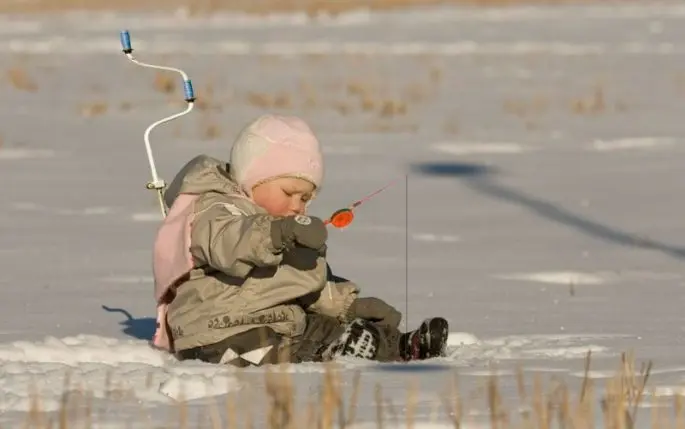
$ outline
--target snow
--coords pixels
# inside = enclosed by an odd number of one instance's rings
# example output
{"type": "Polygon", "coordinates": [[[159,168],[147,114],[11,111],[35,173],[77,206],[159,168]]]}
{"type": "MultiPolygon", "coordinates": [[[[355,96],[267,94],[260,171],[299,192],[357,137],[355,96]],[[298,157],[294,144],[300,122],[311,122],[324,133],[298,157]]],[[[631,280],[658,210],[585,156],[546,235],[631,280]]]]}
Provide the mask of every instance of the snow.
{"type": "Polygon", "coordinates": [[[460,142],[458,143],[438,143],[433,145],[434,150],[452,155],[463,155],[483,153],[496,154],[515,154],[523,152],[526,148],[519,144],[506,142],[501,143],[485,142],[470,143],[464,142],[460,142]]]}
{"type": "Polygon", "coordinates": [[[593,142],[593,148],[598,151],[613,151],[627,149],[655,149],[659,147],[668,146],[675,144],[675,139],[671,138],[646,138],[632,138],[612,140],[607,141],[599,140],[593,142]]]}
{"type": "Polygon", "coordinates": [[[15,149],[4,149],[0,154],[0,160],[17,160],[21,159],[42,158],[51,158],[55,155],[54,151],[48,150],[37,150],[15,149]]]}
{"type": "MultiPolygon", "coordinates": [[[[353,373],[362,372],[355,428],[376,427],[376,385],[400,416],[386,420],[384,427],[406,427],[407,389],[416,380],[415,429],[453,427],[441,403],[455,373],[464,402],[463,428],[490,427],[487,403],[480,390],[494,372],[508,408],[519,411],[517,377],[563,380],[577,388],[587,375],[599,386],[615,375],[623,352],[634,351],[637,372],[642,362],[654,361],[642,407],[657,407],[684,390],[683,302],[685,237],[682,226],[683,105],[685,7],[677,1],[647,4],[490,8],[430,8],[412,13],[360,11],[311,21],[302,14],[258,18],[229,13],[203,18],[186,15],[83,14],[0,18],[0,57],[6,69],[22,69],[34,90],[15,73],[0,89],[0,245],[0,426],[13,427],[25,421],[37,395],[42,410],[54,417],[66,399],[88,390],[96,427],[157,427],[168,421],[178,424],[181,405],[188,405],[190,419],[212,417],[206,408],[232,400],[239,409],[263,420],[266,368],[241,370],[193,362],[179,362],[147,345],[154,326],[150,248],[160,216],[154,194],[144,188],[150,177],[141,134],[149,123],[175,111],[171,96],[153,90],[154,72],[131,65],[119,51],[118,30],[129,28],[138,58],[184,68],[193,80],[198,97],[221,105],[222,110],[200,109],[151,135],[160,173],[165,180],[198,152],[226,158],[228,143],[238,128],[265,108],[256,94],[285,94],[280,109],[306,117],[323,138],[327,162],[325,191],[312,205],[314,213],[325,215],[407,174],[407,183],[389,189],[358,209],[354,224],[344,231],[331,230],[330,259],[335,270],[359,283],[364,294],[382,297],[406,314],[401,326],[414,327],[425,317],[443,314],[451,323],[448,356],[429,363],[387,364],[342,360],[335,368],[347,399],[353,388],[353,373]],[[79,115],[83,104],[107,102],[102,114],[79,115]],[[407,109],[389,115],[382,106],[398,99],[407,109]],[[211,122],[220,128],[219,136],[209,139],[200,135],[211,122]],[[590,372],[584,370],[588,351],[592,353],[590,372]]],[[[319,400],[326,365],[307,364],[273,371],[294,377],[298,401],[319,400]]]]}
{"type": "MultiPolygon", "coordinates": [[[[524,56],[539,54],[564,56],[641,55],[682,55],[685,51],[685,47],[670,43],[631,43],[612,45],[597,43],[569,43],[554,41],[540,42],[532,40],[521,40],[512,42],[490,43],[482,43],[475,41],[449,42],[327,42],[323,41],[307,42],[274,42],[254,43],[238,39],[225,39],[207,42],[156,37],[140,38],[135,41],[137,47],[149,54],[175,54],[248,56],[259,55],[282,56],[333,55],[406,56],[421,56],[425,55],[446,56],[494,55],[509,56],[524,56]]],[[[41,38],[9,38],[0,42],[0,53],[21,53],[50,55],[59,54],[64,55],[107,54],[113,49],[110,37],[90,37],[84,40],[80,37],[50,36],[41,38]]]]}

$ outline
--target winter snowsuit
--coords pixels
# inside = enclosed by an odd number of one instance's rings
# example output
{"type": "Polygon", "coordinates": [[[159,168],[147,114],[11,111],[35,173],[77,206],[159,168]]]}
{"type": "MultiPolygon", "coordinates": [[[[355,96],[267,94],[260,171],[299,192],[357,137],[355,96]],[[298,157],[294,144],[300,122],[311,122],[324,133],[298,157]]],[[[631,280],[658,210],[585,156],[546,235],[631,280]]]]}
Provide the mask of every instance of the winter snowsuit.
{"type": "Polygon", "coordinates": [[[346,323],[361,313],[377,315],[381,343],[376,360],[397,360],[400,313],[379,300],[364,302],[361,310],[358,299],[359,289],[353,282],[332,275],[323,253],[308,249],[296,249],[286,252],[276,250],[271,239],[271,223],[275,218],[249,199],[231,177],[229,164],[202,154],[186,164],[173,181],[165,194],[165,201],[170,210],[157,235],[154,254],[155,293],[160,317],[167,325],[155,343],[175,353],[180,359],[199,359],[210,362],[240,365],[273,363],[280,361],[300,362],[326,359],[326,347],[339,337],[346,323]]]}

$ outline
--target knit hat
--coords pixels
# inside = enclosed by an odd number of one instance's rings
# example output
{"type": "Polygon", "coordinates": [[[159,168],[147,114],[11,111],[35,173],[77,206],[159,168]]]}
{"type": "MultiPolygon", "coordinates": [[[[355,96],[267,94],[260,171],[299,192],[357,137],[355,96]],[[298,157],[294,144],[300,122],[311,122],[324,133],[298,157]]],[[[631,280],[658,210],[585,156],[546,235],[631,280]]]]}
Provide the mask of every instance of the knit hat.
{"type": "Polygon", "coordinates": [[[269,180],[281,177],[292,177],[304,179],[312,183],[317,189],[321,188],[323,177],[323,158],[320,148],[319,141],[305,121],[297,117],[289,116],[280,116],[268,114],[261,116],[244,128],[240,133],[234,143],[230,155],[231,175],[247,194],[251,197],[253,188],[257,185],[269,180]]]}

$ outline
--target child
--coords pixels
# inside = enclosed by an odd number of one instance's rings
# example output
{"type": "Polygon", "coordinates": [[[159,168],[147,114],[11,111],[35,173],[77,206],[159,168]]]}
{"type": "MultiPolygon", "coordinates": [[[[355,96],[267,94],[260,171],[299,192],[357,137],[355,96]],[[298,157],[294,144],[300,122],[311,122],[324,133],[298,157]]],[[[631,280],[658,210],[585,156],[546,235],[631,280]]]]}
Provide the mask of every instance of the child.
{"type": "Polygon", "coordinates": [[[174,352],[179,359],[197,359],[208,362],[246,366],[282,362],[327,361],[343,355],[383,361],[396,361],[422,359],[443,355],[449,327],[443,318],[428,319],[415,331],[402,333],[397,329],[402,315],[379,298],[359,298],[359,288],[348,280],[333,275],[326,261],[327,228],[321,219],[305,215],[307,206],[320,190],[323,177],[323,161],[319,143],[309,126],[300,118],[263,115],[244,128],[233,145],[229,164],[201,154],[183,167],[165,192],[165,201],[170,210],[158,232],[154,250],[155,293],[158,304],[158,328],[153,342],[156,346],[174,352]]]}

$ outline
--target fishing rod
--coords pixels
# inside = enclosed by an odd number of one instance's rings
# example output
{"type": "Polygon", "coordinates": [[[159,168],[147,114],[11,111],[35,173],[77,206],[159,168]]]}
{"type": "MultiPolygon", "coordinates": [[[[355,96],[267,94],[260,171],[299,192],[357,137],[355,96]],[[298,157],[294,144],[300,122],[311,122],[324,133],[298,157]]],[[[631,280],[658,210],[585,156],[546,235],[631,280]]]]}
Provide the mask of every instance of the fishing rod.
{"type": "Polygon", "coordinates": [[[130,61],[138,65],[143,67],[175,72],[179,73],[182,77],[186,106],[185,110],[154,122],[146,128],[144,135],[144,142],[151,172],[152,180],[146,184],[146,188],[157,192],[160,209],[163,217],[167,216],[167,208],[164,203],[163,192],[167,185],[164,180],[159,178],[150,142],[150,134],[155,127],[179,118],[189,113],[193,110],[196,99],[191,81],[187,74],[181,69],[165,66],[157,65],[141,62],[134,57],[130,34],[128,30],[124,30],[120,32],[120,39],[123,52],[130,61]]]}
{"type": "Polygon", "coordinates": [[[355,216],[354,214],[354,210],[361,205],[374,197],[386,189],[395,184],[396,180],[388,184],[346,207],[335,211],[329,218],[324,221],[324,225],[331,225],[339,229],[343,229],[349,226],[353,221],[355,216]]]}

